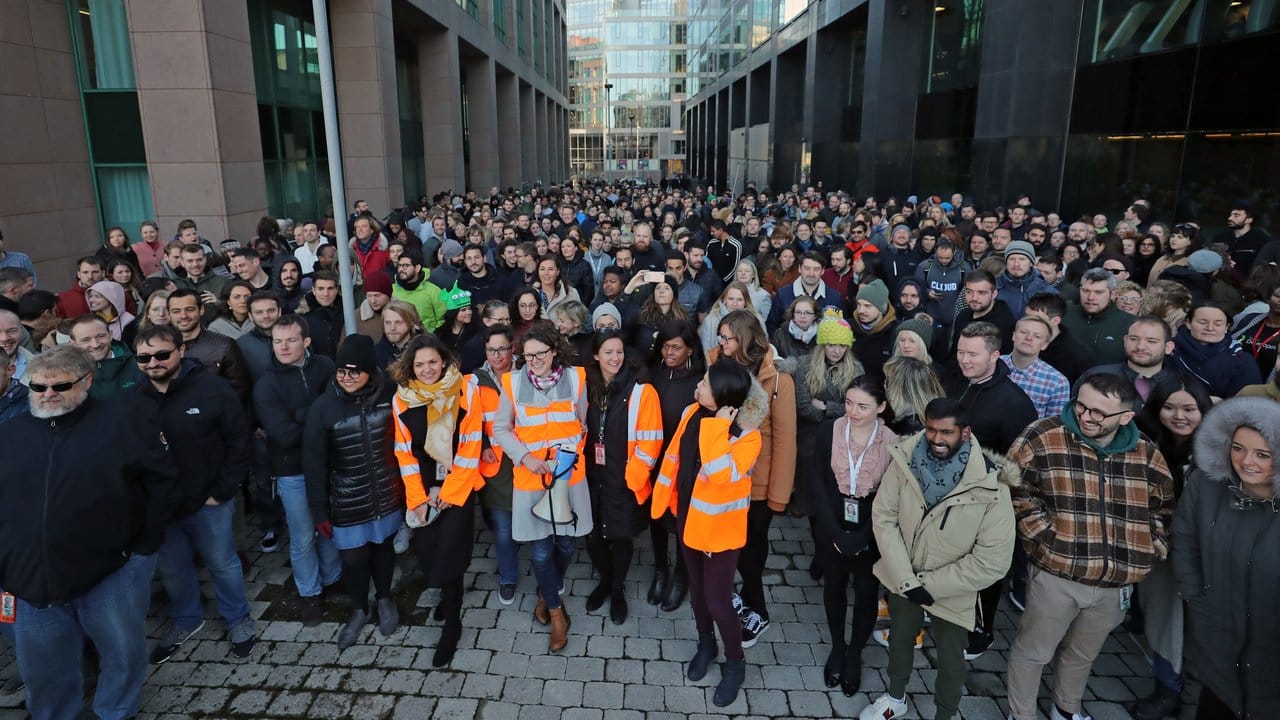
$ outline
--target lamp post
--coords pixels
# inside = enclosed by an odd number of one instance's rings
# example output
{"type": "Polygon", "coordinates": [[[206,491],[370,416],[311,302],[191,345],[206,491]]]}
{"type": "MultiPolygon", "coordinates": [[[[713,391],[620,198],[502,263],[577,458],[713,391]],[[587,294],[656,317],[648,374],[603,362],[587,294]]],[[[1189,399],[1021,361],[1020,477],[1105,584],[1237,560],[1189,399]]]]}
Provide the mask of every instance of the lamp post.
{"type": "MultiPolygon", "coordinates": [[[[636,122],[636,112],[632,110],[628,112],[628,120],[634,123],[636,122]]],[[[633,143],[633,149],[637,162],[636,164],[638,168],[638,157],[639,155],[638,142],[633,143]]]]}
{"type": "Polygon", "coordinates": [[[604,87],[606,100],[605,105],[606,114],[604,119],[603,138],[603,145],[602,149],[604,164],[604,172],[603,176],[606,177],[610,169],[609,147],[608,146],[610,117],[611,112],[610,107],[610,93],[614,84],[606,82],[603,86],[604,87]]]}

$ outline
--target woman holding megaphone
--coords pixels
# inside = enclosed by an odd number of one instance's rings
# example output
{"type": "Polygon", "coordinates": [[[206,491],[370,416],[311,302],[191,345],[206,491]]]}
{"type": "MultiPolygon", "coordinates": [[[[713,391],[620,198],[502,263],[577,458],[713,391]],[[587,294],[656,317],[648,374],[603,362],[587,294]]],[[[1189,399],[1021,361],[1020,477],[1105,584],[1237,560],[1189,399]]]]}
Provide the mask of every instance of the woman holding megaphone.
{"type": "Polygon", "coordinates": [[[533,569],[540,595],[534,614],[539,623],[552,626],[548,649],[555,653],[566,645],[569,622],[559,594],[565,573],[576,551],[575,537],[585,536],[593,530],[593,517],[583,455],[586,441],[587,385],[585,369],[566,365],[563,358],[573,358],[573,350],[552,323],[541,321],[532,324],[524,336],[520,367],[503,375],[499,407],[493,425],[494,437],[502,451],[513,460],[512,536],[515,541],[530,543],[533,569]]]}

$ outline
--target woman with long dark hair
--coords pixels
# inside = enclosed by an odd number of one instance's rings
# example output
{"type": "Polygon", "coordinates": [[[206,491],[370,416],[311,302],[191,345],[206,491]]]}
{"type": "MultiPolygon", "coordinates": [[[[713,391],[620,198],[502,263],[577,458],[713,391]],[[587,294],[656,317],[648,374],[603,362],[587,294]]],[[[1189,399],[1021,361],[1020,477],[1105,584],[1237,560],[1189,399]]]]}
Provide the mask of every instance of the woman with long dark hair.
{"type": "Polygon", "coordinates": [[[525,333],[535,323],[544,318],[541,301],[538,291],[530,286],[519,286],[511,297],[509,310],[516,342],[516,350],[517,356],[525,333]]]}
{"type": "Polygon", "coordinates": [[[439,612],[443,616],[444,626],[432,660],[433,668],[450,663],[461,635],[462,578],[471,558],[474,538],[473,483],[461,481],[447,482],[458,445],[463,381],[454,352],[434,335],[425,332],[411,339],[402,355],[388,370],[396,386],[393,404],[396,455],[408,510],[405,521],[414,529],[412,543],[428,587],[441,589],[439,612]]]}
{"type": "MultiPolygon", "coordinates": [[[[657,335],[647,364],[648,376],[659,397],[663,432],[661,453],[665,454],[685,408],[693,401],[694,391],[706,370],[705,359],[692,323],[686,320],[666,322],[657,335]]],[[[661,606],[663,611],[672,612],[684,602],[688,588],[688,577],[683,555],[677,546],[674,573],[670,571],[670,538],[675,531],[674,518],[667,512],[650,521],[649,528],[655,559],[655,570],[647,595],[648,604],[661,606]]]]}
{"type": "Polygon", "coordinates": [[[1148,283],[1159,280],[1164,271],[1173,265],[1186,266],[1190,255],[1203,247],[1200,230],[1197,226],[1187,223],[1174,225],[1164,251],[1153,263],[1148,275],[1148,283]]]}
{"type": "Polygon", "coordinates": [[[676,279],[665,275],[663,279],[653,284],[652,291],[641,307],[636,322],[628,324],[628,346],[642,357],[648,356],[651,351],[656,334],[663,324],[673,320],[689,320],[689,312],[678,302],[678,290],[679,284],[676,279]]]}
{"type": "Polygon", "coordinates": [[[586,610],[592,613],[609,600],[611,621],[616,625],[622,624],[628,616],[625,583],[634,553],[633,539],[645,525],[644,512],[651,490],[651,478],[662,444],[662,420],[659,399],[653,387],[642,381],[626,361],[627,350],[620,331],[606,330],[595,335],[587,374],[588,390],[587,428],[588,432],[587,483],[590,490],[594,528],[586,539],[586,550],[601,581],[587,597],[586,610]]]}

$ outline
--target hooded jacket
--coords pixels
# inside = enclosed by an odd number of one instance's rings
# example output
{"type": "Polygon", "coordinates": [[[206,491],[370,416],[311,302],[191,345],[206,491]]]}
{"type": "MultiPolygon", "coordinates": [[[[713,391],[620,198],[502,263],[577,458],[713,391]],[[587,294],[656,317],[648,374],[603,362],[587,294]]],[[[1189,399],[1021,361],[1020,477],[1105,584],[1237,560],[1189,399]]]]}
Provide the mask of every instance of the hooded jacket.
{"type": "Polygon", "coordinates": [[[388,241],[386,235],[379,233],[375,237],[374,241],[368,251],[361,250],[357,239],[353,235],[348,242],[352,255],[359,265],[361,270],[361,277],[366,277],[374,272],[383,270],[389,262],[388,241]]]}
{"type": "Polygon", "coordinates": [[[963,276],[973,268],[957,254],[948,265],[943,265],[934,255],[921,261],[914,276],[926,287],[926,293],[922,298],[922,305],[929,314],[944,325],[950,325],[954,322],[958,297],[962,288],[963,276]],[[937,299],[930,298],[929,293],[938,294],[937,299]]]}
{"type": "Polygon", "coordinates": [[[1174,351],[1169,360],[1171,366],[1199,380],[1209,388],[1211,395],[1223,398],[1233,397],[1242,387],[1263,382],[1258,365],[1249,354],[1245,352],[1237,340],[1228,335],[1216,343],[1207,344],[1192,338],[1189,327],[1183,326],[1174,337],[1174,351]]]}
{"type": "Polygon", "coordinates": [[[581,302],[589,306],[594,298],[595,290],[595,276],[591,265],[584,258],[580,252],[573,261],[565,261],[562,255],[559,259],[561,264],[561,277],[568,286],[577,290],[581,302]]]}
{"type": "Polygon", "coordinates": [[[134,356],[123,343],[113,342],[109,356],[96,363],[89,397],[100,400],[106,400],[125,390],[133,388],[145,379],[138,367],[134,356]]]}
{"type": "Polygon", "coordinates": [[[1111,364],[1125,361],[1123,339],[1135,317],[1121,310],[1113,304],[1109,304],[1102,312],[1095,314],[1086,313],[1081,305],[1069,305],[1062,321],[1062,326],[1070,331],[1077,340],[1092,350],[1095,364],[1111,364]]]}
{"type": "MultiPolygon", "coordinates": [[[[776,512],[782,512],[790,501],[795,479],[797,413],[795,399],[795,385],[793,377],[779,368],[777,351],[771,346],[754,376],[768,397],[769,410],[765,418],[758,425],[762,440],[762,446],[752,474],[751,501],[767,501],[769,508],[776,512]]],[[[708,367],[720,357],[720,351],[717,347],[707,354],[708,367]]]]}
{"type": "Polygon", "coordinates": [[[332,304],[326,307],[321,305],[315,298],[314,293],[307,293],[305,301],[310,309],[303,317],[307,323],[312,343],[311,349],[313,353],[334,357],[341,340],[344,336],[344,326],[341,296],[336,296],[332,304]]]}
{"type": "Polygon", "coordinates": [[[397,278],[393,288],[393,297],[407,302],[415,306],[425,329],[429,332],[433,332],[444,322],[445,306],[440,297],[441,289],[427,279],[427,275],[423,272],[417,281],[413,281],[406,283],[397,278]]]}
{"type": "Polygon", "coordinates": [[[866,371],[874,374],[883,375],[883,366],[892,354],[895,337],[893,329],[897,322],[896,312],[891,303],[878,322],[869,329],[864,328],[854,315],[850,321],[854,335],[853,352],[866,371]]]}
{"type": "Polygon", "coordinates": [[[104,280],[94,284],[89,289],[96,292],[105,297],[112,307],[114,314],[114,318],[107,322],[108,329],[114,340],[131,344],[134,329],[132,325],[136,318],[132,313],[128,312],[125,292],[123,286],[113,281],[104,280]]]}
{"type": "Polygon", "coordinates": [[[965,385],[950,389],[949,395],[958,397],[958,401],[969,413],[974,437],[989,451],[1004,454],[1020,434],[1038,418],[1034,404],[1022,389],[1012,381],[1008,367],[1004,362],[997,362],[994,374],[989,380],[980,384],[973,383],[961,377],[965,385]]]}
{"type": "Polygon", "coordinates": [[[1045,281],[1036,268],[1032,267],[1027,274],[1020,278],[1013,277],[1007,270],[1001,273],[997,278],[996,286],[998,291],[997,299],[1007,305],[1015,320],[1019,319],[1025,314],[1026,304],[1031,296],[1041,293],[1058,293],[1058,289],[1045,281]]]}
{"type": "Polygon", "coordinates": [[[133,406],[132,424],[155,431],[167,449],[170,461],[177,469],[177,494],[174,517],[180,519],[196,513],[210,497],[220,503],[233,499],[249,473],[252,435],[246,415],[236,395],[228,384],[199,363],[188,358],[183,361],[178,373],[170,382],[166,392],[160,393],[148,379],[127,395],[133,406]]]}
{"type": "Polygon", "coordinates": [[[921,432],[890,448],[891,463],[881,482],[872,507],[874,537],[881,556],[873,571],[889,591],[899,595],[921,586],[936,600],[925,608],[933,616],[970,630],[975,627],[978,592],[1003,578],[1011,564],[1015,540],[1015,524],[1009,489],[1000,479],[997,465],[986,455],[976,438],[970,440],[970,455],[959,483],[934,506],[928,508],[919,482],[910,469],[910,459],[917,444],[924,441],[921,432]]]}
{"type": "MultiPolygon", "coordinates": [[[[1280,517],[1276,500],[1258,500],[1243,493],[1228,450],[1236,429],[1245,424],[1261,432],[1273,454],[1280,450],[1280,404],[1266,398],[1237,398],[1223,402],[1205,416],[1194,437],[1195,468],[1188,477],[1174,518],[1171,562],[1179,593],[1186,604],[1185,659],[1190,671],[1239,717],[1248,720],[1267,720],[1280,716],[1280,686],[1275,680],[1280,671],[1280,621],[1275,612],[1275,599],[1280,593],[1280,517]]],[[[1272,488],[1280,496],[1280,474],[1272,474],[1272,488]]]]}
{"type": "Polygon", "coordinates": [[[132,421],[121,404],[88,399],[80,407],[56,419],[38,419],[28,414],[5,423],[0,438],[0,501],[0,587],[33,605],[44,607],[77,599],[125,564],[131,554],[153,554],[162,542],[178,488],[171,459],[166,459],[155,435],[139,429],[149,427],[132,421]]]}
{"type": "Polygon", "coordinates": [[[279,297],[281,305],[281,314],[298,313],[300,304],[304,302],[305,292],[302,287],[302,264],[292,256],[283,256],[276,265],[273,272],[272,287],[279,297]],[[298,270],[298,283],[290,290],[286,290],[280,281],[280,275],[284,267],[290,264],[294,265],[298,270]]]}
{"type": "Polygon", "coordinates": [[[1165,460],[1155,445],[1144,438],[1133,421],[1120,426],[1113,440],[1103,448],[1081,435],[1073,409],[1068,405],[1059,416],[1037,421],[1018,437],[1007,455],[1012,462],[1004,468],[1005,482],[1013,486],[1014,507],[1018,518],[1018,531],[1031,561],[1046,571],[1075,582],[1096,587],[1113,588],[1140,582],[1157,561],[1168,557],[1168,532],[1176,499],[1173,480],[1165,460]]]}

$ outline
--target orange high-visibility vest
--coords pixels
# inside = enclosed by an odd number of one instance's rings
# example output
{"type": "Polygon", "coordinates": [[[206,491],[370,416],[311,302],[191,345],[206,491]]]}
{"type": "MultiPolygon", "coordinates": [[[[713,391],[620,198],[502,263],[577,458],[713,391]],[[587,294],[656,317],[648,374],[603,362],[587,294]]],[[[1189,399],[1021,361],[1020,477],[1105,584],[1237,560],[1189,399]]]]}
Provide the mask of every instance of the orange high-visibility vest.
{"type": "MultiPolygon", "coordinates": [[[[731,420],[707,417],[701,420],[698,442],[702,464],[693,488],[681,541],[689,548],[705,552],[719,552],[741,548],[745,545],[747,520],[751,491],[751,471],[760,453],[762,442],[758,429],[747,430],[735,438],[730,435],[731,420]]],[[[678,495],[676,480],[680,470],[679,450],[687,424],[699,407],[696,403],[686,408],[665,456],[653,493],[651,516],[657,520],[667,509],[675,516],[678,512],[678,495]]]]}
{"type": "MultiPolygon", "coordinates": [[[[576,412],[586,390],[586,375],[583,367],[564,367],[564,374],[573,385],[569,399],[554,401],[542,406],[520,404],[519,399],[530,383],[523,370],[508,372],[502,376],[503,391],[512,405],[514,414],[513,433],[529,452],[551,464],[554,453],[553,448],[559,446],[578,453],[579,459],[570,475],[570,486],[586,481],[585,460],[582,456],[586,440],[585,429],[576,412]]],[[[544,476],[532,473],[522,464],[523,458],[514,458],[513,491],[545,491],[544,476]]]]}
{"type": "Polygon", "coordinates": [[[406,507],[411,510],[427,502],[427,485],[423,481],[418,459],[414,452],[412,433],[399,416],[408,408],[397,394],[392,401],[392,412],[394,428],[394,454],[399,468],[401,479],[405,489],[406,507]]]}
{"type": "Polygon", "coordinates": [[[458,428],[458,444],[453,463],[441,489],[440,497],[453,505],[462,505],[471,493],[483,489],[486,477],[492,477],[499,469],[502,459],[502,450],[492,441],[492,422],[497,409],[499,394],[494,388],[482,386],[474,373],[464,377],[464,387],[460,403],[464,413],[458,428]],[[490,438],[490,450],[494,453],[495,462],[483,461],[484,437],[490,438]]]}
{"type": "Polygon", "coordinates": [[[650,479],[662,446],[663,435],[660,400],[654,387],[646,383],[637,383],[633,387],[630,397],[628,412],[628,460],[625,470],[626,484],[636,496],[638,504],[643,504],[649,497],[652,489],[650,479]]]}

